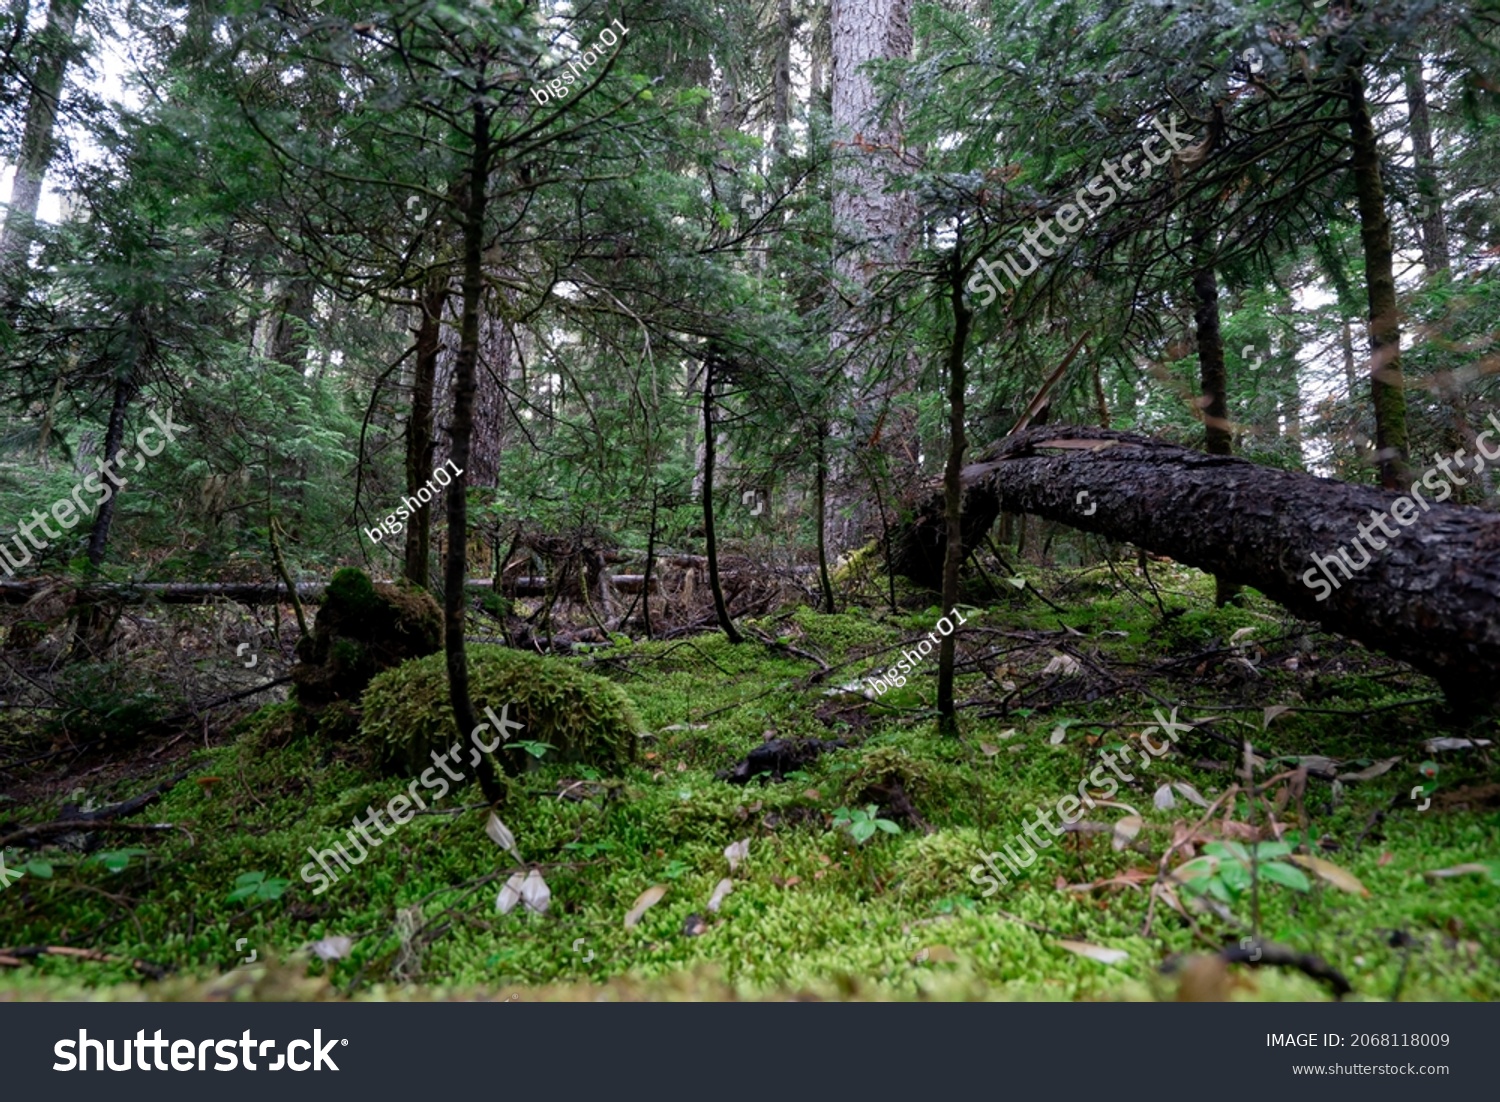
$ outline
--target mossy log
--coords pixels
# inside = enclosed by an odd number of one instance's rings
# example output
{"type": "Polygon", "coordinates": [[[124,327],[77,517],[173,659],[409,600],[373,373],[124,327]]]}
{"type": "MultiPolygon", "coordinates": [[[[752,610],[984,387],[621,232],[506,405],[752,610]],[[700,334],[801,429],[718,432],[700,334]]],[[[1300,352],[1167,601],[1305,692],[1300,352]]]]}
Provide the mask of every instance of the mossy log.
{"type": "MultiPolygon", "coordinates": [[[[1354,541],[1375,515],[1390,513],[1399,493],[1264,466],[1111,430],[1047,425],[998,442],[963,472],[966,551],[971,552],[1000,510],[1031,513],[1167,556],[1239,584],[1253,586],[1298,615],[1400,659],[1435,677],[1453,704],[1464,708],[1493,707],[1500,699],[1494,672],[1500,664],[1500,515],[1433,501],[1434,485],[1419,484],[1421,507],[1416,518],[1348,578],[1330,569],[1339,587],[1331,587],[1314,564],[1346,549],[1358,565],[1354,541]]],[[[893,557],[895,570],[919,584],[936,586],[945,547],[941,488],[935,488],[900,537],[893,557]]]]}

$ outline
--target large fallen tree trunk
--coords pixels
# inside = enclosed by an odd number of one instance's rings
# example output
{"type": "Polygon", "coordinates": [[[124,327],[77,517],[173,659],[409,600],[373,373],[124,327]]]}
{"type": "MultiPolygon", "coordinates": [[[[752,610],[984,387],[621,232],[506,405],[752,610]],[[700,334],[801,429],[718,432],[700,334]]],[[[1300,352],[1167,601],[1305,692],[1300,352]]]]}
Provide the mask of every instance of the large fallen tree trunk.
{"type": "MultiPolygon", "coordinates": [[[[1259,590],[1300,616],[1408,662],[1437,679],[1452,702],[1461,707],[1493,706],[1500,697],[1500,517],[1473,508],[1436,504],[1445,482],[1419,483],[1413,496],[1270,468],[1111,430],[1049,425],[1006,438],[964,469],[965,541],[972,550],[1001,509],[1035,514],[1152,551],[1259,590]],[[1401,516],[1415,515],[1406,528],[1391,519],[1394,503],[1411,496],[1401,516]],[[1381,515],[1396,535],[1386,540],[1373,522],[1381,515]],[[1337,557],[1342,547],[1348,554],[1350,570],[1337,557]]],[[[894,568],[921,585],[938,585],[945,544],[941,489],[936,487],[902,535],[894,555],[894,568]]]]}

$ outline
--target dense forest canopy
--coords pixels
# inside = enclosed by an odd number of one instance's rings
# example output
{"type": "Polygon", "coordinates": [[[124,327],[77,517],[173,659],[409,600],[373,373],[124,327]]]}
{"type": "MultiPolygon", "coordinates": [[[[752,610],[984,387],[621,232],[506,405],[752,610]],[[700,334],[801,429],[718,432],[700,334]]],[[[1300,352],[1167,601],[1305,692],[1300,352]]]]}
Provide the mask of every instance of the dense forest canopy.
{"type": "Polygon", "coordinates": [[[10,169],[0,248],[0,858],[0,985],[51,998],[114,982],[213,984],[237,964],[214,927],[252,931],[272,965],[268,998],[314,974],[348,995],[379,981],[546,988],[717,967],[702,997],[801,989],[904,997],[940,981],[960,997],[1181,993],[1186,959],[1211,961],[1210,998],[1241,990],[1247,962],[1271,999],[1363,995],[1493,999],[1500,990],[1500,790],[1491,745],[1500,641],[1500,4],[1417,0],[863,0],[13,1],[0,12],[0,157],[10,169]],[[588,965],[566,950],[582,936],[603,947],[588,965]]]}

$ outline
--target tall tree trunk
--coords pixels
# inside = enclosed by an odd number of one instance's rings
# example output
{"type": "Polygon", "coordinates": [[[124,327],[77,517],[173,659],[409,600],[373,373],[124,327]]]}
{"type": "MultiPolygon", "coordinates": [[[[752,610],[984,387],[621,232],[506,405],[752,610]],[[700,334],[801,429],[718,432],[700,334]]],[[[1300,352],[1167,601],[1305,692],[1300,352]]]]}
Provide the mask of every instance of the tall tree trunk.
{"type": "MultiPolygon", "coordinates": [[[[467,490],[480,336],[480,315],[484,285],[483,252],[492,146],[489,109],[481,100],[472,106],[472,146],[461,200],[463,251],[462,298],[459,347],[455,360],[453,391],[454,401],[451,457],[457,472],[446,492],[448,525],[444,586],[445,652],[451,704],[460,739],[467,745],[478,725],[470,695],[464,634],[466,603],[465,584],[467,577],[467,490]]],[[[476,769],[485,799],[493,806],[503,798],[502,786],[482,758],[476,769]]],[[[513,756],[500,747],[497,757],[507,773],[513,772],[513,756]]]]}
{"type": "Polygon", "coordinates": [[[1420,203],[1418,224],[1420,244],[1424,267],[1429,275],[1450,269],[1449,244],[1443,212],[1443,194],[1437,174],[1430,113],[1426,92],[1422,62],[1419,57],[1408,65],[1405,74],[1409,123],[1420,203]]]}
{"type": "Polygon", "coordinates": [[[828,567],[826,534],[827,528],[826,520],[827,500],[826,488],[827,480],[827,447],[828,423],[820,419],[816,427],[817,436],[815,494],[817,529],[817,548],[819,580],[825,612],[831,615],[835,612],[835,598],[828,567]]]}
{"type": "MultiPolygon", "coordinates": [[[[1232,434],[1227,405],[1227,372],[1222,335],[1216,274],[1212,262],[1202,257],[1192,276],[1196,343],[1200,368],[1201,404],[1205,427],[1205,452],[1215,455],[1232,454],[1232,434]]],[[[1230,578],[1220,575],[1215,578],[1217,607],[1223,607],[1237,596],[1240,588],[1230,578]]],[[[1197,243],[1201,251],[1204,244],[1201,240],[1197,243]]]]}
{"type": "MultiPolygon", "coordinates": [[[[133,372],[116,379],[101,461],[111,465],[102,470],[113,472],[114,478],[106,474],[100,480],[114,491],[100,505],[90,530],[87,551],[90,574],[97,573],[104,561],[119,493],[122,488],[115,482],[126,481],[114,464],[123,447],[128,409],[137,389],[133,372]]],[[[106,629],[98,605],[89,601],[77,603],[74,637],[70,655],[71,660],[80,661],[92,658],[101,647],[106,629]]]]}
{"type": "Polygon", "coordinates": [[[718,621],[730,643],[737,644],[744,640],[731,618],[724,598],[719,574],[713,500],[716,443],[713,419],[714,367],[717,358],[711,351],[704,360],[704,383],[702,408],[704,439],[704,454],[702,476],[702,506],[705,532],[707,565],[710,586],[718,621]]]}
{"type": "MultiPolygon", "coordinates": [[[[433,421],[436,365],[441,345],[441,320],[448,293],[448,281],[446,275],[434,274],[430,278],[421,301],[421,315],[415,337],[415,363],[411,409],[407,429],[406,468],[406,492],[410,497],[433,476],[435,456],[433,421]]],[[[419,509],[413,515],[406,531],[403,577],[424,589],[432,584],[430,561],[431,515],[427,509],[419,509]]]]}
{"type": "MultiPolygon", "coordinates": [[[[129,403],[134,397],[136,386],[133,375],[126,374],[116,380],[103,451],[104,462],[112,463],[122,448],[129,403]]],[[[87,551],[87,557],[91,568],[97,571],[104,561],[119,491],[117,487],[115,491],[101,504],[91,527],[87,551]]]]}
{"type": "Polygon", "coordinates": [[[1394,271],[1392,235],[1381,174],[1378,142],[1365,96],[1363,74],[1359,67],[1351,67],[1344,80],[1352,143],[1352,166],[1359,210],[1369,305],[1370,373],[1381,486],[1392,491],[1409,483],[1408,460],[1409,449],[1400,345],[1400,329],[1394,271]]]}
{"type": "Polygon", "coordinates": [[[31,89],[7,215],[0,239],[0,277],[13,312],[19,293],[17,284],[26,269],[44,180],[54,154],[54,136],[60,96],[73,43],[73,37],[83,0],[54,0],[49,7],[46,25],[37,43],[38,60],[31,81],[31,89]]]}
{"type": "MultiPolygon", "coordinates": [[[[965,358],[973,311],[965,304],[963,284],[967,274],[962,257],[963,234],[960,228],[952,255],[950,289],[954,323],[948,359],[949,438],[944,483],[947,543],[943,574],[942,605],[945,614],[952,611],[958,600],[960,567],[967,552],[964,546],[962,508],[962,464],[966,446],[965,423],[967,376],[965,358]]],[[[954,694],[955,636],[954,629],[940,639],[939,651],[938,710],[945,730],[957,734],[954,694]]]]}
{"type": "Polygon", "coordinates": [[[777,33],[773,75],[772,146],[777,160],[783,160],[787,155],[789,144],[788,138],[790,125],[792,80],[791,65],[791,51],[794,29],[792,10],[792,0],[778,0],[777,11],[777,33]]]}
{"type": "MultiPolygon", "coordinates": [[[[835,148],[832,210],[836,247],[834,274],[853,302],[830,335],[830,351],[844,362],[844,390],[852,405],[850,423],[835,422],[830,457],[832,546],[839,553],[863,539],[871,516],[859,471],[879,469],[880,464],[858,461],[855,451],[882,444],[889,457],[898,460],[912,426],[885,422],[902,371],[889,369],[890,382],[877,390],[866,385],[875,364],[868,337],[881,324],[861,299],[880,273],[906,263],[917,212],[908,194],[887,189],[887,176],[899,170],[900,116],[881,122],[875,116],[879,97],[866,63],[911,56],[910,0],[834,0],[832,11],[832,108],[835,148]]],[[[912,442],[908,461],[891,464],[899,472],[912,465],[919,446],[912,442]]]]}

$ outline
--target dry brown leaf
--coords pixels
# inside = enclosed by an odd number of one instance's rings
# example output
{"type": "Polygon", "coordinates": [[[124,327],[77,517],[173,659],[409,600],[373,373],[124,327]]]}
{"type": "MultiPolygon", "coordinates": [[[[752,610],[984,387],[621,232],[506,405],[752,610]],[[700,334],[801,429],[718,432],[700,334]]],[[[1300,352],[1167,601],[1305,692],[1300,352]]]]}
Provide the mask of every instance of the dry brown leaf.
{"type": "Polygon", "coordinates": [[[946,945],[938,944],[922,948],[913,957],[913,964],[928,963],[957,963],[959,959],[955,951],[946,945]]]}
{"type": "Polygon", "coordinates": [[[1363,770],[1356,772],[1339,774],[1337,779],[1341,781],[1363,781],[1373,779],[1382,775],[1390,770],[1396,764],[1403,760],[1401,756],[1395,756],[1375,763],[1363,770]]]}
{"type": "Polygon", "coordinates": [[[999,753],[999,747],[986,742],[982,742],[978,745],[981,751],[986,757],[991,757],[999,753]]]}
{"type": "Polygon", "coordinates": [[[638,897],[630,910],[625,917],[624,924],[627,929],[635,927],[647,911],[661,900],[668,890],[668,886],[656,885],[649,888],[638,897]]]}
{"type": "Polygon", "coordinates": [[[1342,890],[1368,897],[1371,893],[1354,875],[1324,859],[1308,855],[1293,854],[1286,856],[1286,860],[1313,873],[1325,881],[1342,890]]]}

